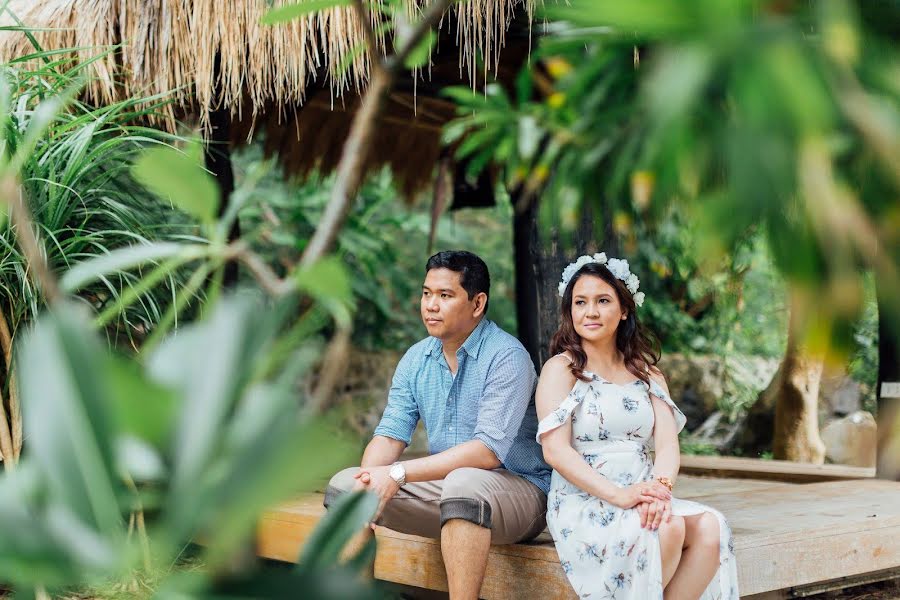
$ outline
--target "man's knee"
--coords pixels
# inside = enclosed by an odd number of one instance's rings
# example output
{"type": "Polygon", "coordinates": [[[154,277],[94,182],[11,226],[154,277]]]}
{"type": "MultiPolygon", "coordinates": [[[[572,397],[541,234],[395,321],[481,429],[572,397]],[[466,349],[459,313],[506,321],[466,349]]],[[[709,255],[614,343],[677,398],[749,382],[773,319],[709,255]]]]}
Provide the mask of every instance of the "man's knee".
{"type": "Polygon", "coordinates": [[[492,508],[482,484],[486,471],[482,469],[466,467],[457,469],[449,473],[444,479],[440,506],[441,512],[441,526],[451,519],[462,519],[488,529],[492,528],[492,508]]]}
{"type": "Polygon", "coordinates": [[[352,490],[357,481],[353,476],[359,472],[359,467],[350,467],[339,472],[331,478],[325,491],[325,495],[323,503],[327,509],[339,496],[352,490]]]}

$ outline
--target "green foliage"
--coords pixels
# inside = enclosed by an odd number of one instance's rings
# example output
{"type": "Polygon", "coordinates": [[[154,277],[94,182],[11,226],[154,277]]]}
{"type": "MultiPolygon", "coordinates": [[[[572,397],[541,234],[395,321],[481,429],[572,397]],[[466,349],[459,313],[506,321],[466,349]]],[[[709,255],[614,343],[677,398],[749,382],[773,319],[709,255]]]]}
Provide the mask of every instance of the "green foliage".
{"type": "Polygon", "coordinates": [[[341,6],[349,6],[352,0],[304,0],[301,2],[290,4],[271,9],[264,16],[261,22],[268,25],[283,23],[299,17],[304,16],[328,9],[341,6]]]}
{"type": "MultiPolygon", "coordinates": [[[[102,257],[114,249],[130,245],[138,246],[189,234],[193,227],[185,217],[152,197],[131,177],[130,167],[147,144],[167,144],[177,138],[135,124],[163,106],[160,98],[134,99],[96,108],[70,100],[78,87],[81,68],[60,74],[52,65],[37,71],[24,71],[14,64],[4,66],[0,88],[6,91],[6,104],[11,109],[0,113],[0,137],[2,141],[2,160],[12,172],[18,173],[21,188],[46,249],[50,268],[61,271],[73,264],[94,257],[102,257]],[[52,96],[53,90],[66,92],[64,96],[52,96]]],[[[29,277],[22,253],[17,246],[15,228],[6,220],[0,227],[0,303],[13,332],[39,312],[43,299],[29,277]]],[[[156,283],[161,284],[154,293],[139,293],[124,311],[117,311],[108,319],[115,325],[114,335],[132,336],[136,331],[149,329],[161,316],[180,280],[178,271],[171,270],[156,283]]],[[[142,273],[113,268],[106,271],[105,277],[80,290],[82,298],[100,310],[112,305],[138,281],[142,273]]]]}
{"type": "MultiPolygon", "coordinates": [[[[198,597],[213,584],[211,576],[223,567],[254,526],[259,512],[279,499],[306,489],[344,464],[352,445],[335,435],[329,422],[297,411],[296,377],[305,377],[316,360],[314,339],[295,349],[289,377],[265,375],[268,355],[297,304],[293,298],[269,303],[245,294],[221,300],[206,320],[185,327],[146,358],[146,368],[133,363],[112,373],[106,368],[113,360],[124,364],[127,359],[111,356],[93,333],[85,310],[66,304],[41,317],[21,343],[20,372],[30,451],[15,471],[0,478],[0,524],[6,533],[0,543],[0,579],[22,586],[42,585],[52,590],[127,574],[139,557],[138,540],[126,534],[123,519],[136,505],[148,509],[153,565],[170,565],[186,541],[198,535],[204,540],[203,560],[209,569],[191,580],[166,582],[169,593],[180,587],[198,597]],[[155,422],[152,434],[141,422],[155,422]],[[316,454],[316,461],[297,460],[316,454]]],[[[288,582],[313,584],[337,563],[339,549],[373,517],[375,498],[349,495],[335,514],[328,516],[297,570],[274,588],[283,591],[288,582]]],[[[321,597],[370,597],[371,591],[352,579],[339,590],[321,597]]],[[[264,573],[256,573],[252,580],[263,590],[264,573]]]]}
{"type": "MultiPolygon", "coordinates": [[[[43,588],[52,593],[74,586],[96,585],[110,578],[123,578],[140,564],[154,573],[173,563],[186,543],[199,536],[204,542],[205,571],[161,582],[167,594],[239,597],[252,588],[254,597],[283,597],[300,587],[319,590],[323,598],[373,597],[372,588],[336,569],[337,550],[373,517],[373,500],[357,496],[347,499],[347,509],[327,520],[328,539],[313,563],[289,573],[229,575],[224,567],[253,529],[261,511],[280,499],[307,489],[345,463],[351,445],[335,435],[331,424],[309,411],[301,412],[307,387],[296,384],[309,379],[321,347],[320,324],[298,337],[289,325],[295,315],[342,305],[345,321],[350,294],[341,265],[327,260],[314,265],[267,302],[250,293],[237,293],[207,306],[206,317],[156,345],[145,344],[140,360],[114,356],[95,334],[87,308],[59,301],[18,339],[16,351],[18,380],[28,444],[20,464],[0,477],[0,526],[6,532],[0,544],[0,579],[25,589],[43,588]],[[129,534],[124,517],[137,511],[147,515],[149,533],[129,534]],[[323,579],[340,579],[341,585],[329,586],[323,579]],[[315,453],[317,461],[296,460],[315,453]]],[[[160,248],[123,247],[89,259],[67,281],[72,289],[178,252],[175,241],[160,248]]],[[[161,155],[155,167],[191,179],[190,169],[167,168],[174,155],[161,155]]],[[[203,258],[219,264],[225,251],[216,243],[203,258]]],[[[353,563],[354,569],[373,556],[368,548],[353,563]]],[[[181,242],[186,249],[196,248],[194,242],[181,242]]],[[[195,273],[209,273],[202,265],[195,273]]]]}
{"type": "Polygon", "coordinates": [[[203,158],[202,148],[198,141],[193,141],[183,153],[169,147],[160,147],[147,150],[133,166],[133,174],[138,181],[161,198],[196,218],[200,222],[206,224],[213,222],[217,212],[219,196],[217,185],[211,174],[198,171],[197,167],[202,166],[203,158]]]}
{"type": "MultiPolygon", "coordinates": [[[[355,342],[365,348],[404,349],[425,335],[419,314],[419,298],[424,277],[430,219],[424,204],[408,207],[394,186],[389,173],[385,171],[371,178],[364,186],[349,217],[336,242],[336,254],[348,273],[356,309],[353,328],[355,342]]],[[[333,178],[312,177],[304,181],[285,183],[280,173],[261,160],[258,146],[252,146],[235,157],[236,175],[239,182],[255,180],[255,187],[245,195],[240,215],[244,238],[271,266],[275,272],[282,274],[298,260],[327,203],[333,178]]],[[[492,288],[489,316],[509,331],[515,332],[514,271],[512,261],[512,208],[506,195],[500,195],[497,208],[489,209],[470,209],[450,212],[438,221],[434,252],[446,249],[468,249],[482,256],[488,264],[492,277],[492,288]]]]}
{"type": "MultiPolygon", "coordinates": [[[[803,3],[785,10],[776,2],[695,2],[688,5],[665,1],[631,4],[610,1],[576,0],[545,7],[549,31],[512,92],[488,85],[483,95],[457,87],[447,93],[459,104],[459,118],[447,127],[444,138],[478,171],[491,162],[501,167],[508,185],[542,197],[542,224],[573,229],[585,202],[601,205],[635,223],[671,218],[671,207],[678,207],[695,235],[695,260],[708,275],[724,265],[726,276],[736,270],[730,259],[758,233],[764,235],[778,271],[794,287],[807,289],[808,298],[835,297],[835,302],[808,307],[817,314],[806,342],[820,350],[831,343],[846,347],[861,309],[861,269],[874,269],[891,311],[900,307],[900,248],[888,232],[897,221],[894,203],[900,184],[900,109],[900,92],[890,76],[900,63],[896,44],[886,33],[882,22],[897,20],[895,5],[852,5],[843,2],[803,3]]],[[[694,293],[703,295],[710,282],[691,277],[694,293]]]]}
{"type": "Polygon", "coordinates": [[[707,442],[702,442],[694,441],[683,435],[679,440],[679,446],[681,454],[690,455],[713,456],[719,454],[715,445],[707,442]]]}
{"type": "Polygon", "coordinates": [[[879,332],[878,323],[878,309],[875,297],[874,282],[870,276],[866,282],[866,295],[863,313],[854,328],[855,351],[851,354],[848,372],[853,379],[864,385],[867,392],[863,398],[863,408],[873,414],[877,414],[877,402],[876,389],[877,385],[879,360],[878,351],[879,332]]]}

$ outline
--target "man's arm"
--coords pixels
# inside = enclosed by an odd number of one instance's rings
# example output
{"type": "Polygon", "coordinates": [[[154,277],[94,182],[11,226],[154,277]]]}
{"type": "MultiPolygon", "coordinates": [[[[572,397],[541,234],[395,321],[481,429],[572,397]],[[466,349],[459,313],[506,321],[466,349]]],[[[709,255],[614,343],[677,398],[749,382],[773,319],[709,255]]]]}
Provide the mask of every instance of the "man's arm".
{"type": "Polygon", "coordinates": [[[361,463],[361,467],[389,465],[396,461],[410,442],[420,417],[417,403],[414,396],[411,374],[415,366],[410,350],[400,360],[393,376],[388,396],[388,401],[380,422],[374,431],[373,438],[366,447],[361,463]]]}
{"type": "Polygon", "coordinates": [[[430,481],[443,479],[453,470],[464,467],[472,467],[490,470],[501,466],[501,462],[493,452],[479,440],[471,440],[436,454],[403,462],[406,472],[406,478],[408,482],[430,481]]]}
{"type": "MultiPolygon", "coordinates": [[[[485,385],[474,435],[474,439],[433,455],[403,462],[407,482],[429,481],[442,479],[455,469],[466,467],[492,469],[500,467],[516,436],[532,396],[536,377],[529,357],[523,349],[513,349],[497,360],[485,385]]],[[[368,469],[373,481],[380,481],[387,477],[387,468],[379,469],[368,469]]]]}
{"type": "Polygon", "coordinates": [[[397,461],[407,445],[403,441],[380,435],[375,435],[371,441],[367,445],[361,461],[361,468],[365,468],[390,465],[397,461]]]}

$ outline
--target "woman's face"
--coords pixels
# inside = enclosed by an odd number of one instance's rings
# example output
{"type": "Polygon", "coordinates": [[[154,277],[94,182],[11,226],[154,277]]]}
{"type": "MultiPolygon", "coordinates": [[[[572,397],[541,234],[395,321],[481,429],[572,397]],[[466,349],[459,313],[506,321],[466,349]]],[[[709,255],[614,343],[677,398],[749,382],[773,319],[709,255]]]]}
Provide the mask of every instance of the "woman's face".
{"type": "Polygon", "coordinates": [[[620,303],[615,290],[611,285],[599,277],[591,275],[583,275],[575,283],[573,289],[571,313],[575,331],[583,340],[593,342],[602,342],[606,340],[614,340],[619,323],[627,317],[620,303]]]}

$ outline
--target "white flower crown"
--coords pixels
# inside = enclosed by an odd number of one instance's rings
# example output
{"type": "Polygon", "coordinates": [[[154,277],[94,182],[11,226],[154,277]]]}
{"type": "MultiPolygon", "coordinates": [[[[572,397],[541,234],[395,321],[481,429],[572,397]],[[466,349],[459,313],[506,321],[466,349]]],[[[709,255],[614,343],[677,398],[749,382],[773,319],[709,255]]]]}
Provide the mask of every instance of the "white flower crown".
{"type": "Polygon", "coordinates": [[[586,264],[593,263],[604,265],[617,278],[624,282],[628,290],[632,293],[634,301],[637,306],[642,306],[646,295],[642,292],[638,292],[640,282],[637,276],[630,272],[628,260],[613,258],[608,259],[605,253],[601,252],[592,256],[586,255],[581,256],[574,262],[569,264],[562,272],[562,279],[558,287],[559,294],[562,298],[572,277],[586,264]]]}

